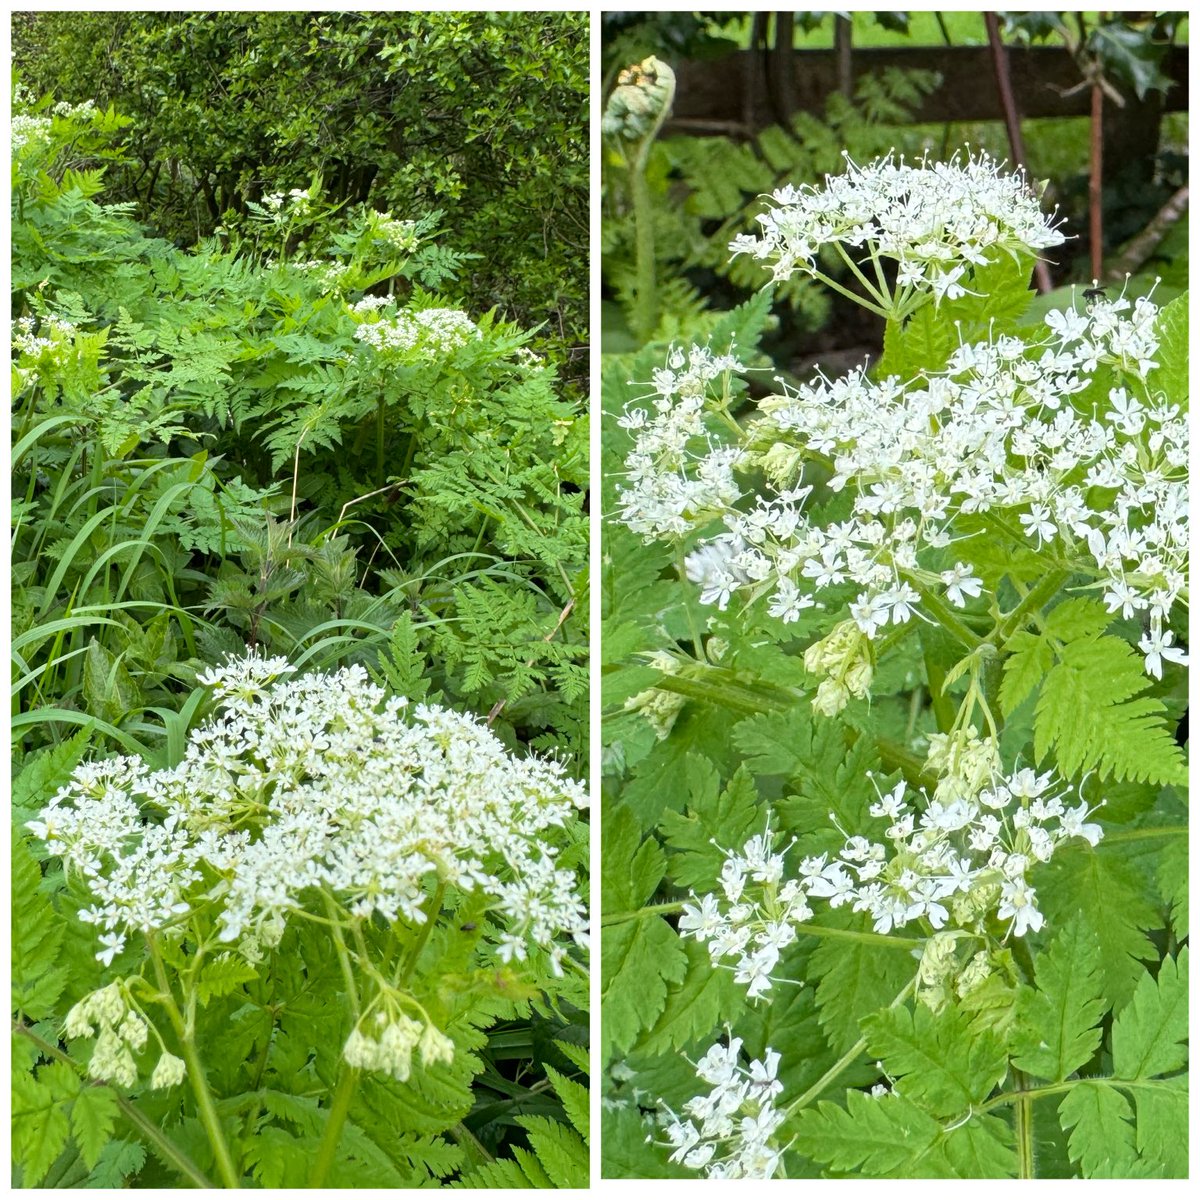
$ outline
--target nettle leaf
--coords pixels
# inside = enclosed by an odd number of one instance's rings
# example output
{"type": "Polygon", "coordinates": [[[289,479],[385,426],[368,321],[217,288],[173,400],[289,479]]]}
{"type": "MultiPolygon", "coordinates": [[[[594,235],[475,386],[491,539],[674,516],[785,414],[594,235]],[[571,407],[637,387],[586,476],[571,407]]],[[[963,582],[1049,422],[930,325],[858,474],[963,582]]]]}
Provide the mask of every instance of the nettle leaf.
{"type": "Polygon", "coordinates": [[[936,1015],[922,1004],[913,1011],[903,1007],[888,1008],[865,1019],[863,1025],[870,1053],[882,1058],[889,1075],[897,1080],[897,1088],[908,1098],[945,1118],[961,1113],[984,1100],[1006,1073],[1007,1058],[1003,1044],[991,1032],[972,1031],[962,1013],[950,1006],[936,1015]]]}
{"type": "Polygon", "coordinates": [[[607,927],[602,942],[602,1017],[601,1058],[607,1062],[612,1053],[621,1053],[632,1047],[641,1031],[653,1028],[666,1007],[669,985],[681,983],[688,969],[688,958],[676,933],[660,916],[646,916],[607,927]]]}
{"type": "Polygon", "coordinates": [[[1099,1023],[1109,1004],[1103,999],[1103,978],[1100,962],[1100,946],[1094,930],[1082,917],[1076,917],[1063,927],[1047,949],[1035,958],[1036,988],[1022,986],[1018,1001],[1018,1048],[1013,1057],[1014,1065],[1040,1078],[1054,1082],[1063,1080],[1092,1057],[1102,1038],[1099,1023]]]}
{"type": "Polygon", "coordinates": [[[1149,686],[1141,656],[1119,637],[1101,636],[1078,639],[1063,647],[1057,663],[1046,676],[1037,705],[1035,724],[1035,753],[1041,762],[1054,750],[1060,771],[1069,778],[1091,770],[1116,778],[1182,784],[1187,778],[1183,754],[1164,718],[1165,706],[1156,698],[1131,699],[1149,686]]]}
{"type": "Polygon", "coordinates": [[[1069,1135],[1068,1146],[1071,1160],[1079,1164],[1086,1178],[1122,1178],[1133,1174],[1137,1156],[1134,1139],[1133,1111],[1128,1099],[1118,1090],[1100,1081],[1081,1081],[1068,1092],[1059,1108],[1059,1116],[1062,1127],[1069,1135]]]}
{"type": "Polygon", "coordinates": [[[740,848],[750,837],[763,832],[768,822],[750,770],[743,764],[719,795],[715,768],[712,772],[713,787],[700,794],[693,792],[685,813],[670,811],[665,813],[659,827],[668,845],[681,853],[670,855],[667,871],[679,886],[708,891],[719,877],[727,849],[740,848]]]}
{"type": "Polygon", "coordinates": [[[1095,933],[1100,950],[1100,963],[1104,978],[1104,995],[1116,1012],[1129,1000],[1144,969],[1139,960],[1154,961],[1158,953],[1144,931],[1156,929],[1162,925],[1162,917],[1146,898],[1148,890],[1145,875],[1137,861],[1123,854],[1118,846],[1101,844],[1097,849],[1078,841],[1063,846],[1036,878],[1040,906],[1051,924],[1065,924],[1073,918],[1086,922],[1095,933]]]}
{"type": "Polygon", "coordinates": [[[1143,1079],[1176,1071],[1187,1062],[1188,1010],[1187,980],[1188,968],[1188,949],[1184,947],[1175,959],[1168,957],[1161,962],[1157,979],[1144,972],[1130,1001],[1114,1022],[1112,1034],[1113,1070],[1120,1079],[1143,1079]]]}
{"type": "Polygon", "coordinates": [[[794,1148],[809,1158],[839,1172],[859,1171],[874,1176],[903,1178],[912,1174],[912,1164],[931,1147],[941,1133],[940,1123],[906,1097],[895,1093],[879,1097],[852,1090],[846,1093],[846,1108],[826,1100],[801,1113],[794,1136],[794,1148]]]}

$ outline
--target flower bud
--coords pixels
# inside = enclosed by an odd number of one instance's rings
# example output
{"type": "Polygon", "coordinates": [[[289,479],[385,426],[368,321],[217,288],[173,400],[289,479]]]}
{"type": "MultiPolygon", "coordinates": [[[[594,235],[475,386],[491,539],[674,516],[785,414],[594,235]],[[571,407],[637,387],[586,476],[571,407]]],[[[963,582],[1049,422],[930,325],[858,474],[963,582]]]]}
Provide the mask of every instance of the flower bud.
{"type": "Polygon", "coordinates": [[[168,1052],[164,1051],[151,1076],[150,1085],[151,1089],[166,1089],[177,1085],[182,1082],[186,1074],[186,1067],[184,1061],[168,1052]]]}

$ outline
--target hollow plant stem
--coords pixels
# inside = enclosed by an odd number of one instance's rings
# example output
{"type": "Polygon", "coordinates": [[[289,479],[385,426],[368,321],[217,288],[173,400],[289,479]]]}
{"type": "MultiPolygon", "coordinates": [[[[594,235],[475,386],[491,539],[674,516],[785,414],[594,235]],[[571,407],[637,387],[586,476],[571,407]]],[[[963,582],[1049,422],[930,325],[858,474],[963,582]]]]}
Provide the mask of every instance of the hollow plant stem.
{"type": "Polygon", "coordinates": [[[359,1071],[343,1062],[317,1154],[309,1174],[309,1188],[319,1188],[323,1186],[335,1159],[337,1150],[357,1086],[359,1071]]]}
{"type": "Polygon", "coordinates": [[[194,1030],[184,1018],[172,993],[160,952],[154,941],[150,939],[148,944],[160,993],[160,999],[178,1036],[189,1083],[196,1101],[199,1119],[211,1146],[223,1186],[234,1189],[240,1188],[241,1180],[226,1139],[207,1080],[207,1076],[195,1042],[194,1030]]]}

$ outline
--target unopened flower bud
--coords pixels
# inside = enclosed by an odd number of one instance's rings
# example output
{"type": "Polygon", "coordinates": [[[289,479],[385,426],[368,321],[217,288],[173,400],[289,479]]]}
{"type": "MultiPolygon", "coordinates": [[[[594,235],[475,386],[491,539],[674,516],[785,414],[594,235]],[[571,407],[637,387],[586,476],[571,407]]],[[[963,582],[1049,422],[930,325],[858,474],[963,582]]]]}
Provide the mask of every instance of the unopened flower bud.
{"type": "Polygon", "coordinates": [[[150,1085],[151,1089],[166,1089],[177,1085],[182,1082],[186,1074],[186,1067],[184,1061],[168,1052],[164,1051],[151,1076],[150,1085]]]}

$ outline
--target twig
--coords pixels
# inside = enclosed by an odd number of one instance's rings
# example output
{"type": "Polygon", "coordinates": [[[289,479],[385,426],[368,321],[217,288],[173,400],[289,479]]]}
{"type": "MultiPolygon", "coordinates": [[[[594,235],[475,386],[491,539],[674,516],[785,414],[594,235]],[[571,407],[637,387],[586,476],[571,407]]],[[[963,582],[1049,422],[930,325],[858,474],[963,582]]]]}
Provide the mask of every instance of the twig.
{"type": "Polygon", "coordinates": [[[1089,230],[1092,279],[1099,280],[1103,267],[1103,225],[1102,202],[1103,154],[1103,90],[1098,82],[1093,80],[1091,94],[1091,158],[1089,176],[1089,230]]]}
{"type": "Polygon", "coordinates": [[[1178,189],[1141,232],[1132,238],[1105,272],[1106,278],[1115,283],[1123,282],[1127,275],[1135,274],[1144,264],[1170,230],[1183,216],[1188,206],[1189,198],[1189,189],[1186,185],[1178,189]]]}
{"type": "MultiPolygon", "coordinates": [[[[999,96],[1004,114],[1004,119],[1011,151],[1016,165],[1028,176],[1025,151],[1018,113],[1012,86],[1007,53],[1001,38],[997,14],[993,12],[983,12],[999,96]]],[[[1038,291],[1043,294],[1051,291],[1053,286],[1046,263],[1039,258],[1035,264],[1034,275],[1038,291]]]]}

